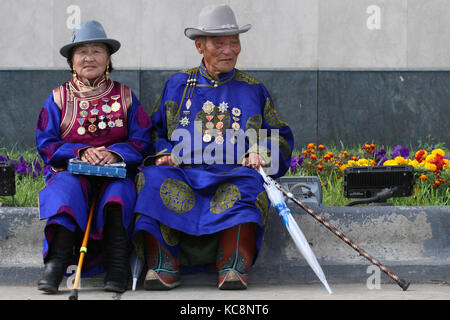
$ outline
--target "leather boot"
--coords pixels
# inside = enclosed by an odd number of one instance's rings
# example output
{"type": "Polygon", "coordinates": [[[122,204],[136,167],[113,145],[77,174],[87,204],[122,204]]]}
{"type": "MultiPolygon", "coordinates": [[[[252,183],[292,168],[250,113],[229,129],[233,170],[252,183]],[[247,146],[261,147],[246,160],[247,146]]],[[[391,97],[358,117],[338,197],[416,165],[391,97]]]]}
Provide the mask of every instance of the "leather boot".
{"type": "Polygon", "coordinates": [[[128,286],[128,278],[130,273],[129,258],[129,247],[126,232],[122,222],[122,211],[120,206],[112,206],[106,210],[106,218],[104,230],[104,242],[106,257],[106,274],[104,280],[104,289],[107,291],[122,293],[126,291],[128,286]]]}
{"type": "Polygon", "coordinates": [[[179,267],[179,263],[177,259],[159,243],[157,239],[146,232],[144,237],[147,256],[148,271],[147,272],[144,283],[144,288],[147,290],[168,290],[176,287],[180,284],[179,267]]]}
{"type": "Polygon", "coordinates": [[[247,281],[248,275],[256,250],[255,227],[253,223],[247,223],[232,227],[221,232],[216,264],[216,268],[219,273],[218,278],[218,288],[224,290],[243,289],[247,289],[247,281]]]}
{"type": "Polygon", "coordinates": [[[60,225],[55,225],[54,237],[50,245],[49,251],[46,259],[43,276],[38,283],[38,290],[44,291],[51,294],[58,292],[58,288],[64,276],[66,269],[72,261],[73,257],[73,249],[75,238],[75,233],[60,225]]]}

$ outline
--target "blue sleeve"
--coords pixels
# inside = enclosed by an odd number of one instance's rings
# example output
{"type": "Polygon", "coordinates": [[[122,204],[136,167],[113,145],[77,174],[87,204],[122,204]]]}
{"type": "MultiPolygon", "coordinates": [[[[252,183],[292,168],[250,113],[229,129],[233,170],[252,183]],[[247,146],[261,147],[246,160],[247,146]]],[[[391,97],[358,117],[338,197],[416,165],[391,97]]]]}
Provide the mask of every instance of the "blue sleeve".
{"type": "Polygon", "coordinates": [[[291,129],[285,122],[281,120],[277,112],[270,95],[265,86],[260,84],[262,92],[261,97],[261,102],[263,119],[261,128],[266,129],[267,135],[258,142],[258,147],[262,147],[263,151],[259,153],[265,156],[270,163],[271,170],[268,173],[275,179],[284,175],[290,167],[291,158],[294,145],[294,137],[291,129]]]}
{"type": "Polygon", "coordinates": [[[170,154],[172,150],[172,144],[169,140],[168,133],[168,129],[166,115],[166,107],[168,92],[168,84],[166,83],[164,87],[163,91],[160,97],[154,107],[151,117],[152,122],[153,126],[153,132],[154,152],[153,157],[161,154],[170,154]]]}

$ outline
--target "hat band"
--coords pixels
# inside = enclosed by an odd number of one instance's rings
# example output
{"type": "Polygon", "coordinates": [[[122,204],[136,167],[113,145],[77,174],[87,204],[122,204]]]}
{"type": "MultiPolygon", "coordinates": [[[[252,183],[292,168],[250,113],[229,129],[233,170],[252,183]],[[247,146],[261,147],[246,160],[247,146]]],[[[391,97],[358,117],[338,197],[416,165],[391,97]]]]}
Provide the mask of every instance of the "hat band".
{"type": "Polygon", "coordinates": [[[208,32],[209,31],[220,31],[225,29],[230,30],[238,30],[238,26],[234,24],[225,24],[227,25],[223,25],[217,28],[212,28],[208,29],[200,26],[197,28],[200,30],[208,32]]]}

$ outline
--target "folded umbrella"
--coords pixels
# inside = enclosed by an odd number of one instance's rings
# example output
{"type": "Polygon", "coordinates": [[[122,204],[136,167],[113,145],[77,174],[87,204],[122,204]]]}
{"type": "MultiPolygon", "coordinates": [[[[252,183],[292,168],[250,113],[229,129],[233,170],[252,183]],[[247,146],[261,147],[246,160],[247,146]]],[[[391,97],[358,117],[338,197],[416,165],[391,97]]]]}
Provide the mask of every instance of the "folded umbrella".
{"type": "Polygon", "coordinates": [[[328,284],[322,269],[317,260],[304,235],[292,215],[284,200],[281,192],[275,185],[273,180],[267,176],[261,166],[258,171],[262,176],[264,180],[264,186],[271,202],[282,219],[283,223],[284,224],[297,247],[316,275],[326,288],[329,294],[332,294],[332,291],[328,284]]]}

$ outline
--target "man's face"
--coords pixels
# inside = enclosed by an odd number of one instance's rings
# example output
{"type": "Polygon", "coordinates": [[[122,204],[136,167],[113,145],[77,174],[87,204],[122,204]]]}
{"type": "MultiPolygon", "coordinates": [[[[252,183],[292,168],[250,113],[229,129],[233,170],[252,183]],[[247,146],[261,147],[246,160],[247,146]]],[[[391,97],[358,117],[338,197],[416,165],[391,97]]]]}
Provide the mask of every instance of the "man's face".
{"type": "Polygon", "coordinates": [[[233,35],[229,36],[210,36],[198,38],[194,42],[199,53],[203,55],[205,67],[212,76],[216,76],[218,74],[232,71],[237,62],[237,58],[241,50],[239,35],[233,35]]]}

